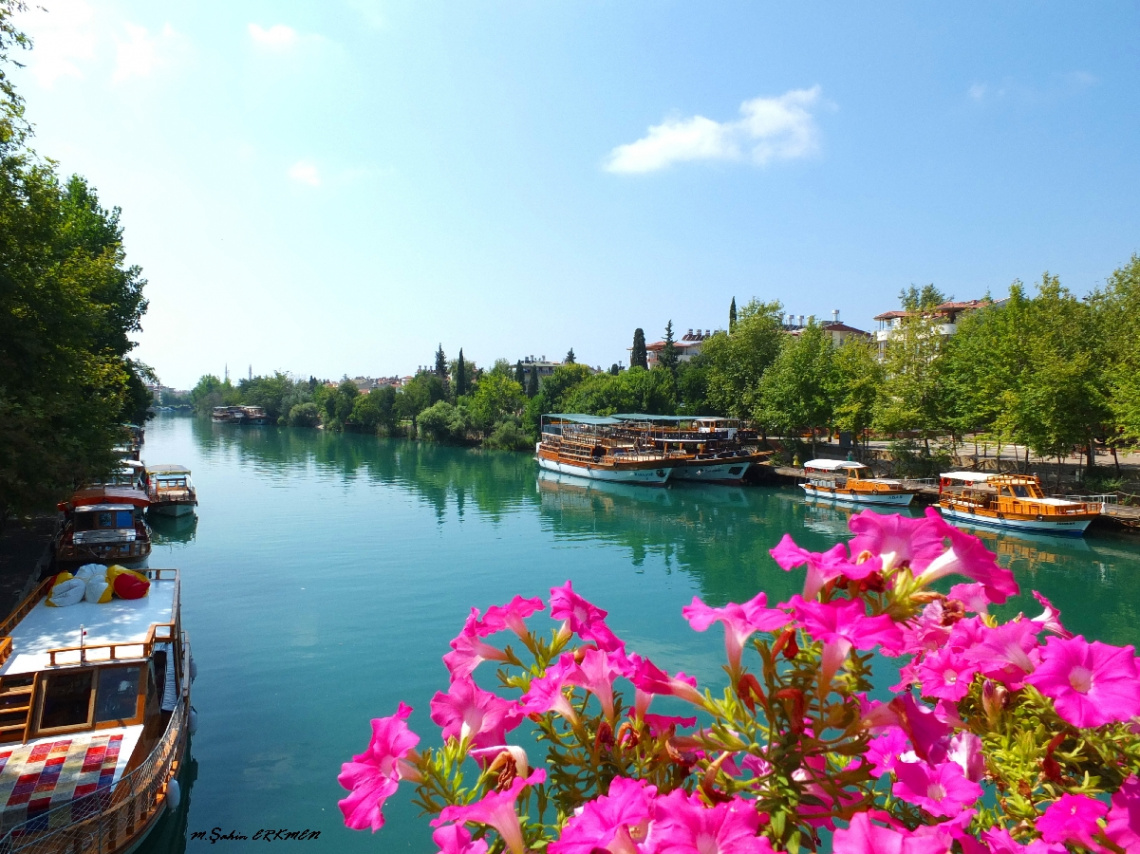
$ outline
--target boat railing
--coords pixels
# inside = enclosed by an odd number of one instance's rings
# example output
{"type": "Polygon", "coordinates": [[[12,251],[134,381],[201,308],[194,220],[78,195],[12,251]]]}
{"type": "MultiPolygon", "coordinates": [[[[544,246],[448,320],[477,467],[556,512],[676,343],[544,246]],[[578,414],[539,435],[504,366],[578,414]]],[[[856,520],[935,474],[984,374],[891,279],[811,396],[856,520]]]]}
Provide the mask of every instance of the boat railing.
{"type": "Polygon", "coordinates": [[[904,488],[912,489],[929,488],[938,488],[939,479],[934,477],[929,478],[902,478],[901,482],[904,488]]]}
{"type": "Polygon", "coordinates": [[[1073,495],[1059,494],[1052,494],[1048,497],[1054,498],[1089,503],[1110,504],[1119,504],[1119,495],[1116,493],[1105,493],[1103,494],[1073,495]]]}
{"type": "Polygon", "coordinates": [[[0,854],[58,854],[63,851],[72,854],[92,854],[122,850],[155,819],[156,812],[164,806],[170,781],[177,774],[180,750],[183,746],[188,702],[184,690],[183,701],[178,703],[159,742],[141,765],[121,778],[110,790],[105,789],[77,798],[10,827],[0,824],[4,834],[0,841],[0,854]]]}
{"type": "Polygon", "coordinates": [[[158,623],[151,626],[145,638],[141,640],[86,645],[55,648],[48,651],[50,666],[107,662],[119,660],[132,660],[149,658],[156,643],[170,643],[174,640],[177,630],[176,623],[158,623]],[[71,656],[75,656],[74,660],[60,660],[61,656],[71,656]]]}

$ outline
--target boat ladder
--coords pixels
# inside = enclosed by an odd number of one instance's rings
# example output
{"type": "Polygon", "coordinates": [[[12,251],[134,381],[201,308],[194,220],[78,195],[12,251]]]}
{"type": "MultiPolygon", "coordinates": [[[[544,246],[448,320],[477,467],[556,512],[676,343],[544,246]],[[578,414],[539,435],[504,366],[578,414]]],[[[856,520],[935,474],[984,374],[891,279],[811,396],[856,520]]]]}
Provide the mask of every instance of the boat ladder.
{"type": "Polygon", "coordinates": [[[7,676],[0,680],[0,742],[19,742],[24,740],[30,714],[34,687],[34,673],[7,676]]]}

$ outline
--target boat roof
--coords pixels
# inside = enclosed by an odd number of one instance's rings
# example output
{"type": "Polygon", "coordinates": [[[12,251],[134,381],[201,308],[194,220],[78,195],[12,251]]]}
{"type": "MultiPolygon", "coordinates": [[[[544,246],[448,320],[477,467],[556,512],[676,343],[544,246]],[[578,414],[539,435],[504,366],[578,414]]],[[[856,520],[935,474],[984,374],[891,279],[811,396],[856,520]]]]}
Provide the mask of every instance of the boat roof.
{"type": "Polygon", "coordinates": [[[120,470],[137,470],[145,468],[144,464],[140,461],[132,459],[124,459],[119,462],[120,470]]]}
{"type": "MultiPolygon", "coordinates": [[[[79,646],[81,628],[86,631],[84,645],[92,647],[108,644],[140,644],[138,657],[142,658],[142,646],[153,625],[174,623],[179,583],[176,572],[152,579],[148,594],[141,599],[129,600],[115,598],[103,604],[84,601],[65,607],[49,607],[44,596],[11,630],[12,654],[0,669],[0,675],[34,672],[51,668],[48,650],[79,646]]],[[[107,650],[92,650],[88,663],[106,660],[107,650]]],[[[128,648],[119,654],[123,658],[134,654],[128,648]]]]}
{"type": "Polygon", "coordinates": [[[831,471],[843,469],[862,469],[867,467],[864,464],[857,462],[841,460],[827,459],[816,459],[808,461],[804,464],[804,469],[814,469],[827,471],[831,471]]]}
{"type": "Polygon", "coordinates": [[[617,413],[613,417],[622,421],[643,421],[663,423],[671,423],[688,422],[694,420],[694,416],[659,415],[655,415],[640,413],[617,413]]]}
{"type": "Polygon", "coordinates": [[[191,473],[189,468],[176,464],[159,464],[155,465],[147,465],[146,470],[149,475],[188,475],[191,473]]]}
{"type": "Polygon", "coordinates": [[[617,418],[612,416],[600,416],[584,414],[564,414],[552,413],[541,416],[545,419],[599,426],[606,425],[616,425],[624,423],[617,418]]]}
{"type": "Polygon", "coordinates": [[[123,503],[106,503],[104,504],[84,504],[73,507],[75,513],[99,512],[112,511],[123,511],[129,508],[123,503]]]}
{"type": "Polygon", "coordinates": [[[993,473],[970,471],[955,471],[953,472],[944,472],[939,476],[943,479],[951,479],[974,483],[983,483],[988,481],[997,475],[993,473]]]}
{"type": "Polygon", "coordinates": [[[127,486],[106,485],[91,487],[79,490],[73,494],[69,502],[74,507],[93,504],[128,504],[144,507],[149,503],[148,497],[143,490],[127,486]]]}

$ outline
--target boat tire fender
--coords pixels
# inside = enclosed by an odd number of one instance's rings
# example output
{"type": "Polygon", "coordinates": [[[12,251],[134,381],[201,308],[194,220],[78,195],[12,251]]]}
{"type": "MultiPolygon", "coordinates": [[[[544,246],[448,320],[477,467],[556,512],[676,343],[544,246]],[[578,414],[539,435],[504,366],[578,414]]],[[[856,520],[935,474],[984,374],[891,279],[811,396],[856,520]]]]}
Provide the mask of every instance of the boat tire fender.
{"type": "Polygon", "coordinates": [[[1044,517],[1042,514],[1038,514],[1037,517],[1037,521],[1040,522],[1044,521],[1044,517]]]}
{"type": "Polygon", "coordinates": [[[195,681],[197,674],[197,669],[196,662],[194,658],[192,651],[189,658],[189,674],[191,682],[195,681]]]}
{"type": "Polygon", "coordinates": [[[190,735],[194,735],[197,729],[198,719],[197,713],[195,708],[192,705],[188,713],[187,726],[187,730],[190,735]]]}

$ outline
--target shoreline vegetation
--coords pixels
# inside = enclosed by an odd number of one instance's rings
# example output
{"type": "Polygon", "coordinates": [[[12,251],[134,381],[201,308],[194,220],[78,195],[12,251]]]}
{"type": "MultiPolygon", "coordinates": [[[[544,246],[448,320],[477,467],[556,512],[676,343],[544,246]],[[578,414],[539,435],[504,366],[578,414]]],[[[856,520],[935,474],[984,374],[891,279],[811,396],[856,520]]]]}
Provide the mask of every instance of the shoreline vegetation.
{"type": "Polygon", "coordinates": [[[32,127],[25,117],[24,104],[6,72],[16,61],[10,54],[31,47],[28,38],[13,26],[12,15],[27,8],[21,0],[0,0],[0,378],[0,532],[9,518],[51,508],[79,483],[98,480],[112,473],[121,460],[116,448],[126,443],[123,423],[143,423],[152,397],[145,383],[155,381],[153,370],[129,356],[135,344],[128,336],[141,330],[141,318],[147,308],[141,269],[126,263],[119,207],[104,208],[94,187],[81,175],[61,176],[55,162],[31,149],[32,127]]]}
{"type": "Polygon", "coordinates": [[[573,362],[573,354],[539,383],[535,372],[501,358],[485,371],[463,357],[448,361],[441,344],[432,367],[423,369],[401,387],[383,386],[362,394],[353,381],[298,380],[281,372],[232,382],[204,375],[185,400],[203,416],[216,406],[245,404],[264,407],[271,423],[408,438],[497,449],[528,450],[534,446],[542,413],[567,412],[601,415],[632,411],[656,415],[715,415],[748,420],[766,440],[779,435],[786,460],[816,455],[819,436],[848,435],[854,455],[865,458],[873,439],[889,441],[889,451],[910,476],[929,476],[946,469],[961,448],[985,442],[999,459],[1016,453],[1023,468],[1033,459],[1057,463],[1078,455],[1083,486],[1119,490],[1129,478],[1119,456],[1140,444],[1140,256],[1134,256],[1093,293],[1079,298],[1046,272],[1031,297],[1023,283],[1014,282],[1005,298],[986,297],[984,306],[960,318],[954,335],[946,335],[935,307],[949,299],[932,285],[901,292],[902,318],[880,353],[876,341],[852,337],[837,346],[814,319],[795,336],[784,331],[782,304],[754,299],[738,310],[734,299],[729,310],[729,331],[715,331],[692,361],[678,360],[669,322],[659,366],[646,369],[643,330],[634,331],[631,368],[600,372],[573,362]]]}

